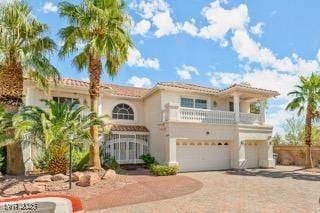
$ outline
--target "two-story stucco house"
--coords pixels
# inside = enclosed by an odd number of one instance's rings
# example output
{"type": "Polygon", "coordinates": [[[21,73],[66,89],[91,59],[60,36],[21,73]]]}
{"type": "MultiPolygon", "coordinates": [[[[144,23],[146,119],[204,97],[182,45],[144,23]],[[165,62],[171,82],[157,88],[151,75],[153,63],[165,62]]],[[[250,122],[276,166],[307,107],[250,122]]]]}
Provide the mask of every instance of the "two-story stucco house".
{"type": "MultiPolygon", "coordinates": [[[[256,88],[243,85],[234,85],[222,90],[195,85],[175,82],[157,83],[152,89],[147,89],[108,84],[101,85],[101,94],[99,102],[99,114],[108,114],[111,119],[107,121],[112,125],[110,134],[101,136],[102,150],[114,156],[120,164],[130,164],[141,163],[139,156],[149,152],[158,162],[171,165],[179,165],[181,171],[220,170],[234,168],[274,167],[272,145],[270,141],[273,127],[265,123],[265,109],[261,103],[260,114],[250,113],[250,104],[264,101],[279,94],[274,91],[256,88]]],[[[70,79],[62,79],[57,86],[52,86],[46,94],[35,86],[33,82],[25,80],[25,105],[44,106],[40,99],[53,99],[61,102],[76,99],[83,104],[89,103],[88,82],[70,79]]],[[[24,157],[28,170],[32,169],[32,146],[27,145],[24,149],[24,157]]]]}

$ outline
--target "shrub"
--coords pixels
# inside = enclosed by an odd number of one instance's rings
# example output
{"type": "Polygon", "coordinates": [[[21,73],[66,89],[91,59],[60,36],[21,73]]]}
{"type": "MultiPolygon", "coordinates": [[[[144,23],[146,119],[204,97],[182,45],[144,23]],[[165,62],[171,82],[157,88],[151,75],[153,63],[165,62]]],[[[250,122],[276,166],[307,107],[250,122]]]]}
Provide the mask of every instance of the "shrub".
{"type": "Polygon", "coordinates": [[[33,163],[34,166],[38,169],[44,170],[48,170],[49,161],[51,160],[49,153],[46,151],[44,151],[37,155],[32,159],[33,163]]]}
{"type": "Polygon", "coordinates": [[[108,169],[112,169],[113,170],[117,173],[121,172],[120,171],[120,166],[116,160],[115,157],[114,157],[109,154],[105,154],[101,156],[103,157],[102,161],[104,163],[102,163],[104,168],[108,169]]]}
{"type": "Polygon", "coordinates": [[[158,176],[163,176],[176,175],[179,169],[178,166],[174,166],[160,165],[152,165],[151,164],[150,169],[151,174],[158,176]]]}
{"type": "Polygon", "coordinates": [[[75,171],[84,171],[86,168],[88,164],[89,160],[89,152],[87,150],[75,149],[74,149],[72,153],[72,170],[75,171]]]}
{"type": "Polygon", "coordinates": [[[0,148],[0,172],[3,174],[7,173],[6,172],[6,150],[3,146],[3,148],[0,148]]]}
{"type": "Polygon", "coordinates": [[[146,165],[147,168],[149,168],[152,166],[150,165],[157,164],[158,164],[155,159],[154,157],[149,154],[144,154],[146,155],[141,155],[140,158],[141,159],[143,160],[145,165],[146,165]]]}

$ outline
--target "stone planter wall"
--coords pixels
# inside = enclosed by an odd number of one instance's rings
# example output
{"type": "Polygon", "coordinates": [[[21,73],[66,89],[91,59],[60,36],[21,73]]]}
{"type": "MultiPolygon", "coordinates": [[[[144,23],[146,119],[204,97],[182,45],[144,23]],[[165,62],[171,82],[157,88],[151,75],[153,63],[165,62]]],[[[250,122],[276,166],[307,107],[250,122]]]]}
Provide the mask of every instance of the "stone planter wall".
{"type": "MultiPolygon", "coordinates": [[[[301,146],[283,145],[276,145],[278,146],[274,146],[273,151],[279,155],[278,158],[278,164],[287,165],[295,165],[304,166],[305,162],[305,146],[301,146]]],[[[314,166],[318,166],[318,162],[320,161],[320,146],[313,146],[312,149],[312,156],[314,164],[314,166]]]]}

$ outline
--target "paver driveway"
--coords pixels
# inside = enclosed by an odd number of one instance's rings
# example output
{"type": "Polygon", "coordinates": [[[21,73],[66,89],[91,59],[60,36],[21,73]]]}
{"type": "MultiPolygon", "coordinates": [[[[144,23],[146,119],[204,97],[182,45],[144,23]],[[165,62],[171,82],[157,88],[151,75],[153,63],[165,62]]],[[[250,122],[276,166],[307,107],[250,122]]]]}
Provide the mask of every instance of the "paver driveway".
{"type": "Polygon", "coordinates": [[[185,173],[179,175],[184,175],[197,180],[203,183],[203,187],[199,190],[193,193],[183,196],[165,200],[144,203],[101,210],[96,212],[193,212],[284,212],[288,213],[295,212],[320,212],[319,204],[320,188],[320,174],[312,174],[299,171],[297,167],[279,167],[276,169],[268,170],[264,169],[241,171],[225,171],[185,173]]]}

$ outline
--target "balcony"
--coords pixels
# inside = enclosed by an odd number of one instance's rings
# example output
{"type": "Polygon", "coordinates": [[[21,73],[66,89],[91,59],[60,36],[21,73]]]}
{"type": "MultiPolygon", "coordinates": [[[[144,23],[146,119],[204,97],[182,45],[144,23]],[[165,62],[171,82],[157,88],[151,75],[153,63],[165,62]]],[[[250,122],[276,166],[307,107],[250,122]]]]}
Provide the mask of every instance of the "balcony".
{"type": "Polygon", "coordinates": [[[245,124],[264,124],[264,117],[260,114],[256,114],[239,112],[237,117],[237,113],[235,112],[217,110],[199,109],[189,108],[185,108],[177,106],[174,106],[167,104],[164,111],[163,121],[180,121],[200,123],[219,124],[230,125],[238,123],[245,124]]]}

